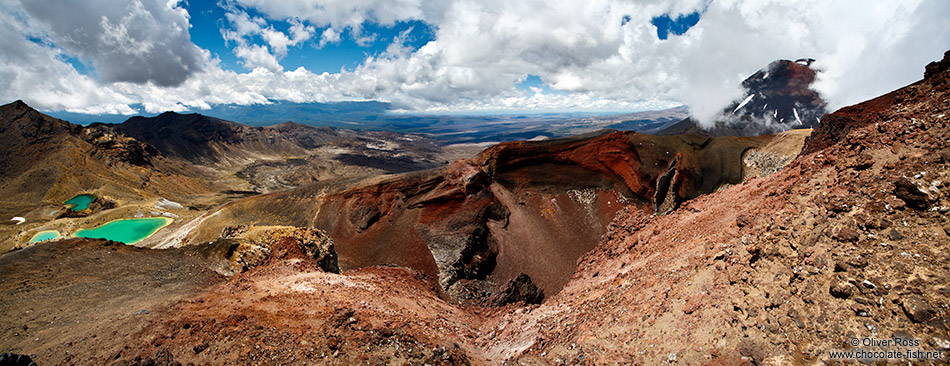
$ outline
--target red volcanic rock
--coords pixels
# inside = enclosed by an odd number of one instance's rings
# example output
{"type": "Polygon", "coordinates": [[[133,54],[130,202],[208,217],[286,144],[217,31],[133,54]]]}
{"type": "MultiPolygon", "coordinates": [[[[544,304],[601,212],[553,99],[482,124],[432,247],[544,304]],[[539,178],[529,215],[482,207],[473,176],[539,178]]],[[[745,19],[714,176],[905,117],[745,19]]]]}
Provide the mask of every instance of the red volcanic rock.
{"type": "Polygon", "coordinates": [[[299,189],[246,199],[230,204],[198,230],[203,233],[221,233],[214,225],[291,225],[321,229],[333,238],[342,271],[386,264],[409,267],[436,278],[447,297],[460,302],[483,303],[496,289],[524,272],[547,294],[555,294],[572,275],[577,259],[599,241],[617,211],[630,204],[646,212],[667,213],[685,201],[743,180],[743,155],[748,149],[764,146],[772,137],[738,138],[711,138],[695,136],[657,136],[625,132],[613,132],[536,142],[513,142],[496,145],[472,159],[455,162],[441,169],[414,173],[344,186],[311,185],[299,189]]]}
{"type": "Polygon", "coordinates": [[[742,180],[742,155],[747,149],[765,144],[769,138],[710,138],[691,136],[656,136],[625,132],[613,132],[537,142],[519,141],[495,145],[471,160],[456,162],[443,169],[400,176],[389,180],[326,194],[317,200],[320,204],[311,225],[326,231],[334,239],[342,270],[385,264],[408,266],[438,278],[443,291],[454,301],[483,303],[497,288],[524,273],[545,293],[555,294],[572,275],[576,259],[598,242],[618,209],[632,203],[642,210],[668,212],[684,201],[742,180]]]}
{"type": "MultiPolygon", "coordinates": [[[[946,302],[947,287],[939,276],[918,275],[944,273],[950,260],[944,228],[947,218],[941,207],[950,205],[944,183],[950,178],[950,165],[939,153],[950,148],[949,72],[928,72],[928,78],[899,90],[826,116],[806,144],[807,150],[781,172],[694,199],[668,216],[650,216],[638,210],[623,210],[612,223],[603,243],[580,259],[573,279],[557,294],[522,319],[506,325],[506,332],[493,335],[492,350],[527,341],[535,346],[504,360],[513,364],[553,363],[562,360],[595,364],[661,364],[674,359],[682,364],[810,364],[830,362],[827,350],[841,349],[849,337],[870,337],[878,333],[918,341],[924,347],[933,347],[948,338],[948,312],[935,306],[946,302]],[[904,200],[928,205],[926,210],[903,209],[904,200]],[[894,226],[907,235],[890,234],[894,226]],[[528,326],[539,331],[522,336],[528,326]]],[[[950,53],[938,64],[950,63],[950,53]]]]}
{"type": "MultiPolygon", "coordinates": [[[[891,92],[865,102],[843,108],[827,116],[822,123],[806,141],[802,154],[809,154],[826,148],[842,140],[851,132],[872,124],[882,124],[894,121],[900,114],[893,110],[896,105],[905,102],[920,102],[920,88],[945,88],[950,80],[950,51],[946,51],[942,60],[932,62],[926,66],[925,78],[908,86],[891,92]]],[[[884,136],[884,143],[893,142],[894,136],[884,136]]],[[[912,126],[902,124],[906,129],[912,126]]],[[[903,134],[903,130],[897,132],[903,134]]]]}
{"type": "Polygon", "coordinates": [[[843,108],[832,114],[826,115],[821,124],[806,141],[801,154],[809,154],[826,148],[839,141],[851,131],[874,123],[883,121],[891,117],[878,115],[894,105],[896,96],[901,91],[898,90],[859,104],[843,108]]]}

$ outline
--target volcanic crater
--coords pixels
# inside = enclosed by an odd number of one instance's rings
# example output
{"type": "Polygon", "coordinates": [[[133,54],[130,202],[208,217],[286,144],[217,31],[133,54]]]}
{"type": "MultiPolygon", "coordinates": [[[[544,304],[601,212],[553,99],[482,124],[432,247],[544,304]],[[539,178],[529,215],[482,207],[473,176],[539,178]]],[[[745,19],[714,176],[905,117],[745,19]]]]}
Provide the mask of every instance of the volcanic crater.
{"type": "MultiPolygon", "coordinates": [[[[17,353],[33,353],[42,363],[67,364],[577,364],[812,364],[829,362],[828,350],[854,350],[847,342],[856,337],[918,339],[922,349],[950,352],[947,274],[950,202],[944,182],[950,181],[950,51],[942,59],[927,66],[924,80],[873,100],[826,115],[817,129],[754,137],[654,136],[628,132],[608,132],[549,141],[501,143],[472,158],[422,172],[306,184],[297,188],[248,197],[216,206],[178,228],[175,249],[143,249],[95,239],[70,239],[35,245],[0,256],[0,287],[12,300],[0,302],[0,346],[17,353]]],[[[72,137],[78,128],[30,113],[18,122],[68,132],[72,137]]],[[[169,166],[169,156],[149,155],[151,167],[169,166]]],[[[205,152],[180,156],[207,159],[205,152]]]]}

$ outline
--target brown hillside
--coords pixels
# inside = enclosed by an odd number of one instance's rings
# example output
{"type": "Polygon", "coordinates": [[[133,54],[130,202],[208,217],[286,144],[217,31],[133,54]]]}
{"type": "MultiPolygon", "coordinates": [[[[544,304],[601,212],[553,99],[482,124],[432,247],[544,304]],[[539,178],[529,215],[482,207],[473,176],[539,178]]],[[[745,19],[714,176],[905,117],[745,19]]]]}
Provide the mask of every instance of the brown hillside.
{"type": "MultiPolygon", "coordinates": [[[[106,279],[47,270],[40,279],[0,276],[0,284],[15,295],[16,309],[42,310],[2,319],[0,327],[13,336],[0,338],[2,348],[21,354],[34,353],[43,364],[283,364],[608,365],[615,364],[760,365],[838,364],[828,352],[840,350],[943,352],[940,359],[909,361],[928,365],[945,364],[950,345],[948,296],[950,200],[945,183],[950,180],[950,51],[942,61],[928,66],[925,80],[894,92],[893,96],[848,109],[819,128],[807,144],[814,148],[775,174],[751,179],[684,202],[668,215],[653,215],[647,206],[656,199],[622,206],[593,250],[581,256],[564,288],[538,305],[509,304],[501,307],[455,306],[441,299],[442,283],[424,270],[376,266],[337,274],[319,271],[306,257],[277,257],[178,303],[156,302],[149,312],[107,317],[102,329],[63,333],[58,324],[96,309],[67,292],[84,286],[91,293],[106,279]],[[852,346],[852,339],[892,340],[896,337],[912,342],[900,345],[852,346]],[[49,303],[63,303],[51,319],[49,303]]],[[[390,229],[373,234],[393,247],[404,242],[393,223],[404,223],[415,228],[464,226],[472,222],[451,220],[473,211],[452,209],[484,200],[527,193],[543,199],[524,198],[525,209],[557,219],[556,210],[539,202],[565,201],[517,172],[541,161],[573,166],[595,177],[581,180],[631,190],[651,186],[625,168],[652,155],[640,153],[637,134],[595,136],[589,148],[631,146],[639,158],[620,164],[608,154],[578,161],[570,152],[587,147],[582,140],[556,141],[547,145],[515,144],[508,148],[539,149],[550,158],[512,166],[476,159],[441,170],[341,188],[324,185],[237,202],[218,214],[225,221],[264,207],[258,200],[267,200],[289,212],[267,211],[255,220],[324,218],[339,225],[330,230],[343,267],[346,240],[332,230],[368,235],[378,227],[390,229]],[[324,216],[322,205],[334,205],[337,217],[324,216]],[[376,191],[378,201],[359,197],[376,191]],[[510,174],[506,184],[494,176],[510,174]]],[[[130,296],[110,296],[118,309],[138,308],[136,299],[161,293],[154,282],[142,281],[143,286],[128,286],[130,296]]],[[[0,256],[0,269],[45,258],[39,247],[0,256]]],[[[507,211],[493,209],[483,212],[490,223],[508,215],[509,227],[515,224],[517,200],[507,211]]],[[[87,263],[115,261],[105,250],[82,246],[87,263]]],[[[138,260],[169,265],[168,251],[144,251],[138,260]]],[[[678,157],[678,143],[653,141],[678,157]]],[[[846,363],[887,363],[883,360],[851,358],[846,363]]],[[[500,147],[481,156],[499,158],[506,148],[500,147]]],[[[289,245],[283,238],[274,247],[289,245]]]]}
{"type": "Polygon", "coordinates": [[[80,126],[45,115],[18,101],[0,107],[0,154],[0,222],[0,234],[4,239],[0,245],[0,251],[5,251],[29,237],[8,240],[36,225],[54,219],[63,209],[62,202],[78,194],[91,193],[106,200],[135,201],[165,197],[177,201],[215,192],[223,189],[200,171],[190,166],[163,158],[146,144],[106,129],[80,126]],[[6,220],[14,216],[21,216],[27,220],[26,224],[18,225],[6,220]]]}

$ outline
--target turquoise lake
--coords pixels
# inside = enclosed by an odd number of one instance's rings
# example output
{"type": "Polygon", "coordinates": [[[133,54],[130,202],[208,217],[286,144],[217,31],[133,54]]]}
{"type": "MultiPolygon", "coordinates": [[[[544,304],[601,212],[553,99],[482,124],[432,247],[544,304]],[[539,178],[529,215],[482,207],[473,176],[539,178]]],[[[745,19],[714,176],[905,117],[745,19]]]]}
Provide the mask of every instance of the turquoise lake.
{"type": "Polygon", "coordinates": [[[74,237],[95,238],[99,238],[121,242],[127,244],[133,244],[143,240],[152,235],[160,229],[173,221],[172,219],[163,217],[154,217],[152,218],[128,219],[115,220],[95,228],[91,229],[82,229],[75,232],[74,237]]]}
{"type": "Polygon", "coordinates": [[[95,196],[90,194],[82,194],[74,197],[64,202],[67,205],[72,205],[71,210],[76,211],[80,211],[88,208],[90,203],[95,199],[95,196]]]}
{"type": "Polygon", "coordinates": [[[31,243],[44,241],[49,240],[57,239],[61,236],[59,232],[54,230],[44,230],[46,231],[41,231],[35,234],[29,241],[31,243]]]}

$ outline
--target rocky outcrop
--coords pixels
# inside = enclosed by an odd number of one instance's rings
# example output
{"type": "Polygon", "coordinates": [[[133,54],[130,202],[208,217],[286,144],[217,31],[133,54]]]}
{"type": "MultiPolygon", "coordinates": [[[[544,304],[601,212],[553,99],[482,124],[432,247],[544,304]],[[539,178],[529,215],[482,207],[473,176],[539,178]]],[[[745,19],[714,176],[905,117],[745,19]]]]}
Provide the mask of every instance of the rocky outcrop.
{"type": "Polygon", "coordinates": [[[934,87],[946,87],[946,83],[950,82],[950,78],[947,74],[950,69],[950,51],[947,51],[941,60],[934,61],[925,66],[924,79],[929,81],[934,87]]]}
{"type": "Polygon", "coordinates": [[[507,304],[519,303],[528,304],[540,304],[544,298],[543,290],[534,285],[529,276],[523,273],[518,275],[515,279],[510,280],[506,285],[499,290],[489,299],[489,303],[493,306],[503,306],[507,304]]]}
{"type": "Polygon", "coordinates": [[[324,233],[316,229],[280,226],[234,226],[225,228],[222,232],[221,236],[212,246],[224,246],[223,257],[227,260],[228,266],[222,270],[228,274],[243,272],[261,265],[295,258],[312,261],[324,271],[334,273],[340,272],[337,262],[337,256],[332,240],[324,233]]]}
{"type": "Polygon", "coordinates": [[[93,146],[88,153],[92,156],[101,158],[110,166],[118,162],[124,162],[133,165],[147,167],[153,166],[153,159],[161,153],[150,145],[130,137],[115,132],[101,124],[94,124],[83,129],[81,137],[93,146]]]}
{"type": "Polygon", "coordinates": [[[918,209],[927,209],[934,200],[929,193],[910,180],[905,177],[903,177],[896,180],[893,194],[898,198],[902,200],[909,206],[918,209]]]}

